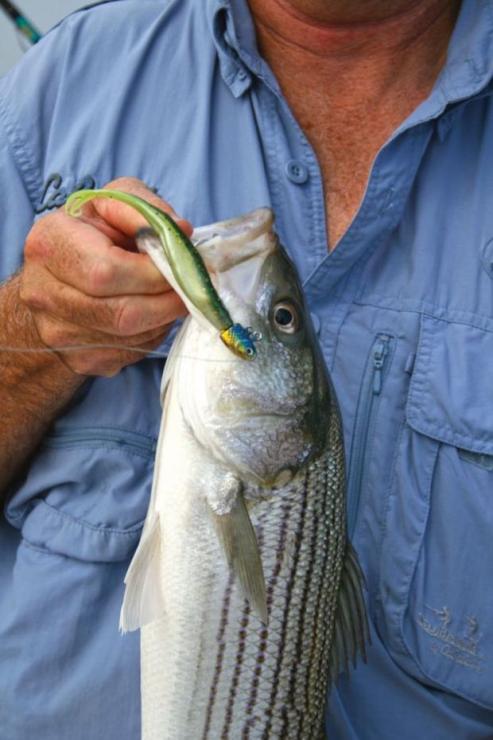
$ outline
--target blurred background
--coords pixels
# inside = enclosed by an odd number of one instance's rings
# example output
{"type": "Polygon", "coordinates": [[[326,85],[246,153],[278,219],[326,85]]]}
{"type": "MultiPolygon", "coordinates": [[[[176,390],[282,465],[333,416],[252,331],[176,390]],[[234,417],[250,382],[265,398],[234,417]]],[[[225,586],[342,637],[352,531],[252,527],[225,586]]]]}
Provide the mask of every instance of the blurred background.
{"type": "MultiPolygon", "coordinates": [[[[52,26],[65,16],[77,9],[88,5],[95,4],[98,0],[49,0],[12,0],[13,3],[41,33],[45,33],[52,26]]],[[[14,24],[5,13],[0,4],[0,76],[6,73],[21,57],[24,52],[30,45],[29,41],[17,30],[14,24]]]]}

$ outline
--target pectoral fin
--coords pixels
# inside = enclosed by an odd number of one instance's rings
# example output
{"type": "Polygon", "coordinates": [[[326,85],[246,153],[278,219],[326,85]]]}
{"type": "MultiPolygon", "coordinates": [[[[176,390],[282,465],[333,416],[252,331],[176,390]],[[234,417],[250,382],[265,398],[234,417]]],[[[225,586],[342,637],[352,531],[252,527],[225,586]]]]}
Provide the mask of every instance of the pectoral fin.
{"type": "Polygon", "coordinates": [[[229,566],[238,579],[243,592],[251,607],[263,623],[267,626],[268,620],[264,574],[256,536],[243,495],[239,492],[230,513],[220,515],[213,513],[214,524],[229,566]]]}
{"type": "Polygon", "coordinates": [[[123,633],[135,630],[161,617],[164,612],[164,605],[160,589],[160,563],[161,537],[159,517],[156,515],[147,523],[138,547],[125,577],[125,594],[120,616],[120,629],[123,633]]]}

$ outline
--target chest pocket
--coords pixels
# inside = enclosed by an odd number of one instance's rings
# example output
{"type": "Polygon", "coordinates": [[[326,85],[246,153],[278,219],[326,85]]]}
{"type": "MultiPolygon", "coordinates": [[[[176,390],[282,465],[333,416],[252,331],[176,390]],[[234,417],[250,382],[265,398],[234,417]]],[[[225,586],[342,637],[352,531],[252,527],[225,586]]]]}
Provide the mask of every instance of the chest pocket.
{"type": "MultiPolygon", "coordinates": [[[[112,378],[94,378],[85,382],[33,457],[23,480],[19,482],[5,510],[7,520],[21,532],[24,542],[29,546],[78,560],[90,562],[110,562],[127,561],[137,547],[147,511],[151,489],[156,445],[161,416],[159,389],[164,365],[161,360],[146,358],[135,364],[129,365],[112,378]]],[[[159,349],[166,355],[174,335],[172,331],[159,349]]]]}
{"type": "Polygon", "coordinates": [[[20,529],[24,540],[32,546],[81,560],[96,562],[114,562],[128,559],[137,546],[146,513],[151,484],[156,440],[146,435],[119,428],[60,425],[55,434],[47,438],[33,460],[23,484],[6,509],[6,515],[11,524],[20,529]]]}
{"type": "Polygon", "coordinates": [[[493,333],[467,325],[451,323],[426,316],[422,318],[420,340],[407,403],[406,421],[399,439],[385,528],[380,585],[379,627],[395,660],[418,679],[449,691],[489,708],[493,708],[493,385],[492,377],[493,333]]]}

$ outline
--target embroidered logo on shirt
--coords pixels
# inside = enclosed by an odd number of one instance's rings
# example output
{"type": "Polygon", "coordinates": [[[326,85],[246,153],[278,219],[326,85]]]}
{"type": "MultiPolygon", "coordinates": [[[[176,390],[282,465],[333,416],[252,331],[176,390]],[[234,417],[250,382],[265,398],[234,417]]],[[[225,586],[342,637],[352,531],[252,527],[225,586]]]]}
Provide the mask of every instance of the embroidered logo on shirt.
{"type": "Polygon", "coordinates": [[[458,664],[480,673],[484,671],[484,657],[479,649],[479,643],[482,636],[477,618],[472,615],[467,615],[465,619],[461,620],[454,619],[452,612],[446,605],[440,608],[425,605],[426,613],[420,612],[416,619],[416,625],[432,638],[431,649],[434,653],[442,656],[458,664]]]}
{"type": "Polygon", "coordinates": [[[40,203],[35,210],[36,214],[40,214],[46,211],[61,207],[66,201],[70,194],[78,190],[86,188],[90,189],[95,188],[96,184],[95,178],[91,175],[85,175],[79,179],[72,180],[73,184],[68,186],[63,184],[63,178],[61,174],[57,173],[52,173],[47,179],[44,184],[40,203]]]}

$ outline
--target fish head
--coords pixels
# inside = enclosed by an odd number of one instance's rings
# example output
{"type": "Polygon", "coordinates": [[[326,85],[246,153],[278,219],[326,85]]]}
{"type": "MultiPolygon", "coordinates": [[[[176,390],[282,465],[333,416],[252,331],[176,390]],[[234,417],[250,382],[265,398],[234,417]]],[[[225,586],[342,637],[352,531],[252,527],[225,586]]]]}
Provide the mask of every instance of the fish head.
{"type": "Polygon", "coordinates": [[[229,223],[232,235],[224,224],[208,227],[215,236],[214,251],[206,238],[196,244],[210,272],[219,295],[233,318],[248,329],[255,345],[255,356],[249,361],[237,358],[200,324],[192,319],[186,330],[180,371],[181,401],[184,417],[202,446],[242,479],[263,487],[271,487],[287,481],[322,449],[325,441],[330,392],[323,361],[296,269],[273,231],[273,218],[269,209],[262,209],[229,223]],[[213,250],[215,265],[209,259],[213,250]]]}

